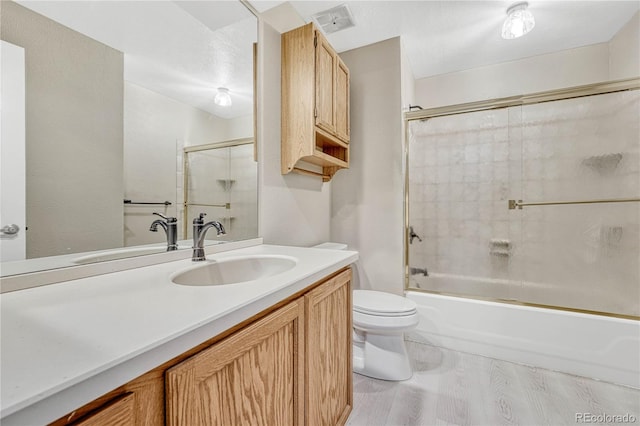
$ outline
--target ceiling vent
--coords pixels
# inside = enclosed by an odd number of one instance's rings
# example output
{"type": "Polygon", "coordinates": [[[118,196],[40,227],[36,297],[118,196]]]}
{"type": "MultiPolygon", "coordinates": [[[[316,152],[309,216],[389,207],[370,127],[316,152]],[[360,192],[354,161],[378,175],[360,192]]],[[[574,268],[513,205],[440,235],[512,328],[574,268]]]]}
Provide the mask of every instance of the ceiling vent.
{"type": "Polygon", "coordinates": [[[347,5],[344,4],[313,15],[312,18],[316,24],[320,27],[325,34],[330,34],[348,28],[355,26],[355,24],[351,13],[347,5]]]}

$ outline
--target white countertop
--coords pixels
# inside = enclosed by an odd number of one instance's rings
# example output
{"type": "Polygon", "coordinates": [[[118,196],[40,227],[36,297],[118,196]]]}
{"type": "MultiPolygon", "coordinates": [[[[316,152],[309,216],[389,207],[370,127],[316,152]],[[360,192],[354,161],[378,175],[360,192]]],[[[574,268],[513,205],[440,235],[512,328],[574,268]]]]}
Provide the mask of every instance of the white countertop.
{"type": "Polygon", "coordinates": [[[299,261],[294,268],[277,275],[256,281],[222,286],[193,287],[173,284],[169,278],[172,273],[194,265],[190,260],[182,260],[22,290],[0,295],[1,319],[1,424],[37,424],[49,422],[152,369],[357,260],[358,252],[278,246],[259,245],[206,256],[210,260],[249,255],[282,255],[294,257],[299,261]]]}
{"type": "MultiPolygon", "coordinates": [[[[91,258],[95,257],[95,262],[107,260],[100,256],[121,252],[123,258],[148,254],[142,250],[156,248],[159,254],[166,249],[167,243],[154,243],[135,246],[114,248],[94,251],[68,254],[44,257],[2,262],[0,266],[0,276],[4,277],[41,271],[47,271],[56,268],[62,268],[78,266],[92,263],[91,258]]],[[[192,240],[179,240],[178,244],[179,250],[190,250],[192,246],[192,240]]],[[[205,240],[205,246],[226,243],[225,241],[215,240],[205,240]]],[[[114,261],[119,258],[113,257],[114,261]]]]}

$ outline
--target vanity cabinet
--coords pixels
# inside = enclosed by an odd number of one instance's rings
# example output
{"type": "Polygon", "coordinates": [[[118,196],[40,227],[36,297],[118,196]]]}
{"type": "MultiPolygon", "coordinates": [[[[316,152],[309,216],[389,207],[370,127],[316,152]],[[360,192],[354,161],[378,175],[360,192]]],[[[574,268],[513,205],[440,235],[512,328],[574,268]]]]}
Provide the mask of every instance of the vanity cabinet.
{"type": "Polygon", "coordinates": [[[351,274],[345,272],[334,277],[305,295],[307,382],[307,425],[332,425],[345,424],[353,405],[352,374],[352,331],[351,274]]]}
{"type": "Polygon", "coordinates": [[[134,393],[127,393],[106,405],[96,412],[84,419],[76,423],[77,426],[126,426],[135,425],[135,414],[134,393]]]}
{"type": "Polygon", "coordinates": [[[75,410],[50,424],[50,426],[62,426],[66,425],[85,426],[163,426],[165,413],[164,406],[164,371],[161,367],[151,371],[75,410]]]}
{"type": "Polygon", "coordinates": [[[304,362],[302,346],[304,334],[303,322],[304,302],[299,300],[291,303],[244,329],[170,369],[166,372],[167,426],[288,425],[303,424],[303,376],[304,362]]]}
{"type": "Polygon", "coordinates": [[[282,139],[281,143],[282,163],[282,174],[293,172],[319,175],[326,181],[330,180],[338,169],[349,167],[350,120],[349,115],[349,70],[323,35],[312,22],[282,35],[282,139]],[[302,167],[303,163],[311,164],[323,168],[321,173],[302,167]]]}
{"type": "Polygon", "coordinates": [[[127,426],[270,425],[288,425],[331,426],[345,424],[353,405],[351,335],[352,331],[351,268],[346,268],[294,295],[228,331],[183,354],[56,421],[51,425],[127,426]]]}

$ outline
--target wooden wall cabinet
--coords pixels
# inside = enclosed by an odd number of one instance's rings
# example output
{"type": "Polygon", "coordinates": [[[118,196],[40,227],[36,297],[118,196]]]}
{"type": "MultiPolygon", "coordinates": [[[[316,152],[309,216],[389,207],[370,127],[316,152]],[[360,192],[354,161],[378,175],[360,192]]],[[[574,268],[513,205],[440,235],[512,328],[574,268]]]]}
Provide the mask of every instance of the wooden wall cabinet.
{"type": "Polygon", "coordinates": [[[349,111],[349,70],[322,34],[312,22],[282,35],[282,137],[281,145],[282,160],[282,174],[293,172],[305,173],[306,169],[301,167],[301,161],[322,167],[322,173],[314,172],[323,177],[323,181],[329,181],[338,169],[349,167],[350,120],[349,111]]]}
{"type": "Polygon", "coordinates": [[[351,270],[346,269],[252,318],[233,332],[214,338],[58,420],[51,425],[114,426],[134,426],[287,425],[332,426],[345,424],[353,406],[351,335],[352,331],[351,270]]]}

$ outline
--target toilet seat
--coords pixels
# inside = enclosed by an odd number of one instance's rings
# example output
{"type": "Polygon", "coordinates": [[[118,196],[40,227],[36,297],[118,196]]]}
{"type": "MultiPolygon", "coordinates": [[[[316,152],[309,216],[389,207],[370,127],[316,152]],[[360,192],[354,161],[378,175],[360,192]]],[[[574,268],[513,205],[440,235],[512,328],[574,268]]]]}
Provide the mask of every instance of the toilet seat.
{"type": "Polygon", "coordinates": [[[408,315],[388,317],[388,316],[371,315],[354,311],[353,314],[353,327],[358,330],[385,334],[386,333],[391,333],[407,331],[418,325],[419,317],[417,313],[413,313],[408,315]]]}
{"type": "Polygon", "coordinates": [[[353,290],[353,322],[354,328],[364,331],[372,331],[380,333],[393,333],[408,330],[414,327],[418,324],[419,320],[416,303],[403,297],[388,293],[368,290],[353,290]]]}
{"type": "Polygon", "coordinates": [[[353,311],[371,316],[390,317],[398,317],[409,316],[417,312],[417,306],[415,302],[406,298],[389,293],[369,290],[353,290],[353,311]]]}

